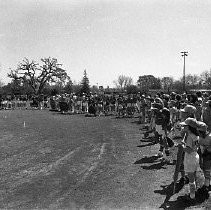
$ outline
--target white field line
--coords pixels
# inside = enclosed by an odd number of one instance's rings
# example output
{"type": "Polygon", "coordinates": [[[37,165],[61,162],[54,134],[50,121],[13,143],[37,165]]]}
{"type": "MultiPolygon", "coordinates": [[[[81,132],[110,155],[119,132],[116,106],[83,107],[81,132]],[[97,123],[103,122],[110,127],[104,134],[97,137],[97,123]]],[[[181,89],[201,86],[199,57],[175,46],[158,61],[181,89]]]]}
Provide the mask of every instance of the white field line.
{"type": "MultiPolygon", "coordinates": [[[[16,187],[22,183],[28,181],[29,181],[33,178],[44,175],[49,175],[55,171],[58,170],[59,167],[72,158],[75,154],[76,153],[81,152],[79,151],[83,148],[81,147],[79,147],[75,149],[59,159],[55,162],[49,165],[41,166],[41,168],[34,167],[23,171],[15,178],[23,180],[19,183],[18,184],[16,187]]],[[[105,148],[107,143],[103,143],[100,149],[100,152],[96,159],[97,159],[96,161],[92,163],[90,167],[85,171],[85,173],[82,178],[78,183],[77,185],[79,185],[86,180],[86,179],[92,172],[97,166],[102,158],[102,157],[105,152],[105,148]]]]}
{"type": "Polygon", "coordinates": [[[71,159],[74,154],[75,156],[75,153],[80,152],[78,151],[82,148],[80,147],[79,147],[74,150],[70,152],[53,163],[42,168],[42,169],[34,171],[34,170],[30,171],[32,170],[25,170],[26,175],[27,174],[31,174],[32,172],[33,171],[33,176],[40,176],[41,174],[48,175],[51,173],[53,173],[60,165],[65,164],[65,162],[71,159]]]}
{"type": "Polygon", "coordinates": [[[116,150],[115,139],[113,138],[111,138],[112,146],[112,154],[115,159],[117,159],[116,154],[116,150]]]}
{"type": "MultiPolygon", "coordinates": [[[[82,178],[76,185],[75,187],[77,187],[85,181],[86,179],[92,172],[97,166],[98,165],[100,160],[101,160],[103,153],[104,155],[106,144],[108,143],[103,143],[101,147],[99,155],[97,156],[97,160],[99,160],[95,162],[91,165],[92,166],[88,168],[82,178]]],[[[69,194],[70,192],[68,192],[60,198],[56,200],[55,204],[53,205],[58,204],[64,200],[65,198],[70,196],[70,194],[69,194]]]]}
{"type": "Polygon", "coordinates": [[[49,165],[47,165],[45,164],[38,167],[36,166],[22,171],[18,174],[13,177],[11,183],[13,180],[13,182],[15,181],[14,185],[13,183],[13,188],[16,188],[22,184],[28,182],[33,179],[40,176],[44,176],[49,175],[58,169],[60,165],[65,164],[66,160],[67,161],[81,149],[81,147],[79,147],[74,150],[70,152],[55,162],[49,165]]]}
{"type": "Polygon", "coordinates": [[[100,152],[98,156],[96,161],[90,165],[92,166],[90,167],[89,167],[83,176],[80,182],[78,183],[80,184],[85,181],[87,177],[91,174],[94,169],[96,169],[105,151],[105,148],[107,143],[103,143],[101,147],[100,152]]]}
{"type": "Polygon", "coordinates": [[[98,154],[98,159],[102,159],[101,158],[105,150],[105,147],[107,143],[103,143],[102,147],[101,148],[99,156],[98,154]]]}
{"type": "Polygon", "coordinates": [[[64,164],[65,162],[66,161],[70,159],[76,152],[80,152],[78,151],[82,148],[80,147],[79,147],[74,150],[70,152],[56,161],[56,162],[48,166],[49,170],[51,170],[58,167],[60,165],[64,164]]]}

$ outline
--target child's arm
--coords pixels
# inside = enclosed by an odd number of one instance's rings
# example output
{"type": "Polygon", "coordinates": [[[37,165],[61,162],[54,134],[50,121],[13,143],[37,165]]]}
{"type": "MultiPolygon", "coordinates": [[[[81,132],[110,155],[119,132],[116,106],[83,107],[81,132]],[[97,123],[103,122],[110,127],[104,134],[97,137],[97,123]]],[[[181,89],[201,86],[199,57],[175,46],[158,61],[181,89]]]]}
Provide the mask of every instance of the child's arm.
{"type": "Polygon", "coordinates": [[[193,149],[188,146],[187,146],[184,144],[182,144],[184,152],[188,153],[189,154],[193,152],[193,149]]]}

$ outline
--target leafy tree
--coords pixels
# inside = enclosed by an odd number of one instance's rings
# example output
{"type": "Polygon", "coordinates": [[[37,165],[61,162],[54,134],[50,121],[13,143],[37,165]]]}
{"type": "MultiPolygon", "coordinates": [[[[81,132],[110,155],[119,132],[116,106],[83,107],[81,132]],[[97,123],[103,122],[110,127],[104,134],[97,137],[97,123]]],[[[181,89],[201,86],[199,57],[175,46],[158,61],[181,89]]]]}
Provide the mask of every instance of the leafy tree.
{"type": "Polygon", "coordinates": [[[59,94],[59,89],[58,91],[57,87],[55,87],[51,89],[51,94],[49,95],[54,96],[58,94],[59,94]]]}
{"type": "Polygon", "coordinates": [[[187,91],[189,89],[194,89],[198,88],[200,83],[200,79],[199,76],[195,75],[187,74],[185,78],[186,83],[186,87],[187,91]]]}
{"type": "Polygon", "coordinates": [[[17,81],[18,80],[22,83],[26,83],[32,88],[33,92],[33,93],[37,95],[42,93],[43,90],[47,83],[51,83],[60,81],[64,81],[68,78],[69,78],[65,70],[61,68],[61,64],[58,64],[57,59],[48,57],[50,58],[45,58],[41,59],[42,64],[40,65],[34,61],[29,61],[26,57],[17,67],[17,69],[11,71],[8,75],[12,79],[17,81]]]}
{"type": "Polygon", "coordinates": [[[211,87],[211,69],[208,71],[206,71],[202,72],[200,76],[201,80],[200,79],[202,86],[205,86],[205,88],[210,89],[211,87]]]}
{"type": "Polygon", "coordinates": [[[2,86],[1,91],[1,95],[7,95],[12,94],[11,85],[11,83],[7,83],[9,84],[2,86]]]}
{"type": "Polygon", "coordinates": [[[52,91],[52,88],[48,82],[43,89],[42,93],[45,95],[50,96],[52,91]]]}
{"type": "Polygon", "coordinates": [[[65,86],[64,87],[64,92],[68,93],[69,94],[73,92],[73,84],[72,80],[69,79],[65,86]]]}
{"type": "Polygon", "coordinates": [[[93,85],[90,89],[90,91],[93,93],[97,93],[98,95],[100,91],[97,85],[93,85]]]}
{"type": "Polygon", "coordinates": [[[152,75],[145,75],[143,76],[139,76],[139,78],[137,82],[138,87],[140,88],[141,92],[148,92],[150,88],[151,89],[161,89],[161,81],[160,79],[155,77],[152,75]]]}
{"type": "Polygon", "coordinates": [[[139,92],[139,88],[135,85],[131,85],[126,87],[127,94],[137,94],[139,92]]]}
{"type": "Polygon", "coordinates": [[[84,73],[83,78],[81,82],[81,87],[80,92],[81,94],[85,93],[86,94],[90,94],[90,90],[89,81],[86,70],[84,70],[84,73]]]}
{"type": "Polygon", "coordinates": [[[184,92],[183,87],[183,79],[182,78],[179,80],[174,81],[172,89],[175,90],[177,91],[175,92],[182,93],[184,92]]]}
{"type": "Polygon", "coordinates": [[[161,80],[162,87],[165,91],[166,90],[170,91],[172,89],[173,83],[174,82],[172,77],[163,77],[161,80]]]}

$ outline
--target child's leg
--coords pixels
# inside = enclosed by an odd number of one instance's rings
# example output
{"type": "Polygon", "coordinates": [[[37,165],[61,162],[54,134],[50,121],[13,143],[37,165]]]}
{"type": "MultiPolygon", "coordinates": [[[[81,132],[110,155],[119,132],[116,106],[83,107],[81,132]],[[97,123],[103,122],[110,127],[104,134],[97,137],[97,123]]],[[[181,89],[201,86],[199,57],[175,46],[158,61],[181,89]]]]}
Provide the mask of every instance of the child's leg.
{"type": "Polygon", "coordinates": [[[210,185],[211,175],[211,155],[209,154],[205,156],[203,155],[202,154],[203,160],[203,165],[202,167],[205,179],[204,185],[207,187],[211,186],[210,185]]]}
{"type": "Polygon", "coordinates": [[[189,180],[188,175],[187,177],[184,169],[184,157],[185,153],[183,151],[182,158],[182,163],[180,167],[181,178],[179,182],[180,182],[180,184],[184,185],[189,183],[189,180]]]}
{"type": "Polygon", "coordinates": [[[163,136],[164,135],[159,134],[159,142],[160,146],[158,155],[161,157],[163,157],[164,153],[165,143],[164,145],[165,139],[163,136]]]}
{"type": "Polygon", "coordinates": [[[210,186],[211,175],[211,171],[209,170],[205,170],[203,171],[205,179],[204,184],[207,188],[208,187],[210,186]]]}
{"type": "Polygon", "coordinates": [[[161,130],[162,134],[161,145],[164,151],[165,148],[165,152],[166,156],[169,156],[170,154],[169,147],[167,141],[167,132],[166,128],[162,128],[162,132],[161,130]]]}
{"type": "Polygon", "coordinates": [[[184,157],[185,153],[183,151],[182,158],[182,163],[180,167],[180,169],[181,177],[185,177],[184,163],[184,157]]]}
{"type": "Polygon", "coordinates": [[[195,198],[196,187],[195,178],[195,174],[197,173],[193,172],[189,172],[187,173],[188,175],[189,180],[190,192],[190,198],[193,199],[195,198]]]}
{"type": "Polygon", "coordinates": [[[207,169],[203,170],[204,176],[205,178],[203,187],[200,189],[202,189],[202,193],[205,198],[208,199],[209,197],[210,185],[211,175],[211,171],[209,170],[205,170],[207,169]]]}
{"type": "Polygon", "coordinates": [[[159,140],[160,146],[159,151],[162,152],[164,151],[164,137],[161,135],[159,135],[159,138],[160,142],[159,140]]]}

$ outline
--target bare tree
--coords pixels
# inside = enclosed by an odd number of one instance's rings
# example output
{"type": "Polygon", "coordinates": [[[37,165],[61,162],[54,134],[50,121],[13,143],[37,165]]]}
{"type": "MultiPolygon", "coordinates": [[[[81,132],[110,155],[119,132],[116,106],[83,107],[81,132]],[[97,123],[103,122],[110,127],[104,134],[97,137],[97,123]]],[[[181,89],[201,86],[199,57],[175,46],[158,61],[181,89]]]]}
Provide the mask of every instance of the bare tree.
{"type": "Polygon", "coordinates": [[[40,65],[34,61],[30,61],[26,58],[18,65],[17,69],[11,71],[8,75],[11,79],[18,80],[24,83],[28,83],[29,85],[33,90],[34,94],[40,94],[44,88],[47,83],[51,82],[57,82],[59,81],[64,82],[65,80],[69,78],[69,77],[64,69],[60,68],[62,64],[58,64],[57,59],[48,57],[50,58],[45,58],[41,59],[42,65],[40,65]]]}
{"type": "Polygon", "coordinates": [[[118,88],[122,89],[122,90],[126,88],[128,86],[132,85],[133,83],[133,81],[131,77],[123,75],[119,75],[117,80],[114,81],[115,86],[118,88]]]}

